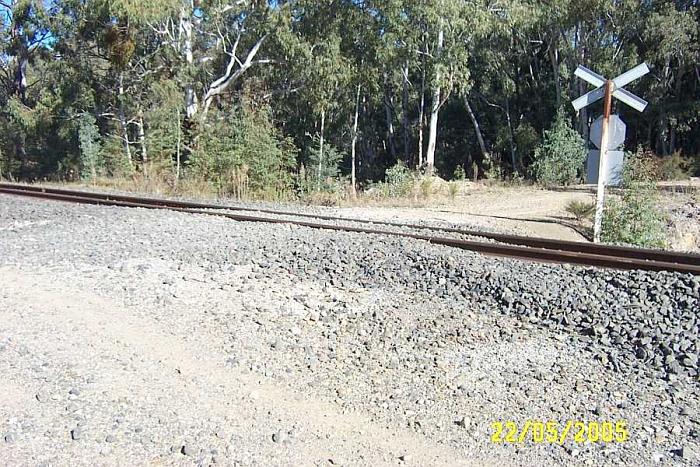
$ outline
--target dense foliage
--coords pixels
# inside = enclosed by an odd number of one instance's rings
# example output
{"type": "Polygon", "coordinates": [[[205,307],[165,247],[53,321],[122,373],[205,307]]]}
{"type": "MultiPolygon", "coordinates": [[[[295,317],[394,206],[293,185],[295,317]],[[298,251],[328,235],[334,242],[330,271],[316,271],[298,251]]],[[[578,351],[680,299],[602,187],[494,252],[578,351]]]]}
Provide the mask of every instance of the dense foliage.
{"type": "Polygon", "coordinates": [[[603,219],[602,240],[608,243],[636,245],[646,247],[664,247],[666,242],[666,220],[657,203],[658,194],[655,181],[658,177],[658,170],[652,153],[639,149],[636,153],[627,155],[623,170],[622,181],[623,190],[620,198],[614,198],[607,203],[603,219]]]}
{"type": "Polygon", "coordinates": [[[544,132],[543,143],[534,151],[533,171],[537,180],[546,185],[568,185],[578,181],[586,156],[586,148],[584,140],[570,125],[562,109],[557,114],[552,128],[544,132]]]}
{"type": "Polygon", "coordinates": [[[644,114],[618,107],[628,125],[628,146],[642,145],[661,155],[677,154],[695,168],[700,150],[700,8],[697,1],[621,1],[441,0],[292,0],[271,2],[175,0],[0,0],[0,177],[32,179],[71,179],[104,175],[162,177],[175,186],[182,177],[201,180],[218,190],[241,196],[285,197],[315,189],[337,189],[337,179],[356,180],[359,187],[385,178],[386,169],[400,164],[436,171],[445,178],[504,177],[533,174],[548,183],[572,182],[581,167],[574,130],[586,141],[589,121],[600,113],[600,103],[575,115],[568,103],[589,88],[572,73],[579,62],[609,77],[645,60],[653,72],[630,87],[651,102],[644,114]]]}

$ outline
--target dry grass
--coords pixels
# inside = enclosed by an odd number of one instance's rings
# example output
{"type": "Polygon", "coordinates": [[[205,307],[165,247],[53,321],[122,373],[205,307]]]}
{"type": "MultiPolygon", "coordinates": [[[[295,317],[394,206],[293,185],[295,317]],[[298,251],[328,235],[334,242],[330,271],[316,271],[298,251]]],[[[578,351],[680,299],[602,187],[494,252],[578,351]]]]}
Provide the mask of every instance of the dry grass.
{"type": "Polygon", "coordinates": [[[164,196],[179,196],[206,199],[216,199],[220,197],[216,189],[209,183],[200,179],[182,178],[177,182],[172,174],[158,174],[152,169],[147,176],[140,172],[129,177],[98,177],[91,181],[64,182],[56,183],[54,185],[67,185],[108,190],[164,196]]]}
{"type": "Polygon", "coordinates": [[[595,200],[588,201],[570,200],[565,207],[566,211],[574,216],[577,222],[581,223],[587,220],[591,219],[595,212],[596,206],[595,200]]]}
{"type": "Polygon", "coordinates": [[[377,187],[373,187],[368,190],[359,192],[356,198],[349,196],[341,200],[338,205],[345,207],[394,207],[417,208],[444,206],[449,206],[459,202],[479,185],[469,181],[458,181],[448,182],[438,177],[422,177],[414,182],[409,193],[405,196],[387,196],[386,192],[377,187]]]}

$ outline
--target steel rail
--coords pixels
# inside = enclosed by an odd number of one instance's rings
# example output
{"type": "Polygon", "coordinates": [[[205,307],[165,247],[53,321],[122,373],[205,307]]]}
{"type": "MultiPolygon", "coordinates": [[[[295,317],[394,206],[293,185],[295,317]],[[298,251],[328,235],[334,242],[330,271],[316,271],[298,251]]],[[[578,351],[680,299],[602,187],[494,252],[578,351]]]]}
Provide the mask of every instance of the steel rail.
{"type": "MultiPolygon", "coordinates": [[[[661,271],[665,270],[700,275],[700,255],[688,255],[652,250],[598,246],[597,252],[566,250],[573,245],[586,246],[590,244],[573,242],[562,242],[565,248],[558,248],[560,242],[552,240],[532,239],[525,237],[491,234],[495,237],[531,240],[535,246],[525,245],[481,242],[405,232],[401,232],[349,226],[343,226],[314,222],[265,217],[243,214],[236,214],[220,211],[231,207],[226,206],[131,196],[117,195],[9,184],[0,184],[0,193],[78,203],[154,209],[166,209],[189,213],[220,216],[240,221],[292,224],[311,228],[404,237],[427,241],[431,243],[473,251],[496,256],[560,263],[564,263],[621,269],[637,269],[661,271]],[[652,252],[665,259],[624,256],[616,254],[617,251],[627,253],[627,250],[652,252]]],[[[261,213],[349,222],[358,222],[358,220],[331,216],[318,216],[281,211],[259,210],[261,213]]],[[[486,237],[482,232],[440,228],[435,230],[486,237]]],[[[422,229],[430,229],[432,227],[397,223],[377,223],[375,224],[422,229]]],[[[256,211],[252,209],[235,207],[238,211],[256,211]]],[[[364,223],[375,223],[367,220],[359,220],[364,223]]]]}
{"type": "Polygon", "coordinates": [[[381,221],[287,211],[216,204],[192,202],[159,198],[155,198],[61,189],[29,185],[0,183],[0,189],[11,189],[47,193],[80,196],[87,196],[109,200],[142,203],[173,207],[203,209],[222,209],[236,211],[257,212],[267,214],[317,219],[330,221],[347,222],[445,232],[492,239],[498,242],[581,253],[585,253],[670,262],[675,262],[694,265],[700,265],[700,255],[690,253],[681,255],[673,252],[643,248],[596,244],[590,243],[528,237],[515,235],[446,227],[441,227],[386,221],[381,221]]]}

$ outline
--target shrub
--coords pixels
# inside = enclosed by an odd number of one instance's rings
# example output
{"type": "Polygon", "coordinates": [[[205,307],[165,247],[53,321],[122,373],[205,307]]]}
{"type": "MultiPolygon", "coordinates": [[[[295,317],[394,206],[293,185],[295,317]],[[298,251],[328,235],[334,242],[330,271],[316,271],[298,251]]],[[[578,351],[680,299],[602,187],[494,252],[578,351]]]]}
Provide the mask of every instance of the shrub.
{"type": "Polygon", "coordinates": [[[586,202],[586,201],[573,200],[566,204],[565,210],[569,213],[573,215],[579,223],[585,220],[592,218],[595,212],[596,205],[595,201],[586,202]]]}
{"type": "Polygon", "coordinates": [[[457,182],[449,182],[448,187],[448,193],[450,198],[454,203],[454,199],[455,200],[459,190],[459,186],[457,182]]]}
{"type": "Polygon", "coordinates": [[[466,178],[466,173],[463,166],[460,163],[455,169],[453,175],[453,179],[458,180],[465,180],[466,178]]]}
{"type": "Polygon", "coordinates": [[[491,180],[498,180],[502,179],[503,175],[503,169],[500,160],[492,153],[488,153],[490,154],[485,155],[483,161],[484,171],[484,175],[486,179],[491,180]]]}
{"type": "Polygon", "coordinates": [[[282,136],[272,123],[267,109],[253,111],[244,108],[233,121],[223,124],[219,121],[207,128],[201,137],[195,154],[191,162],[193,175],[209,180],[220,194],[232,195],[240,198],[251,197],[267,199],[284,199],[291,196],[294,182],[293,173],[297,151],[290,139],[282,136]]]}
{"type": "Polygon", "coordinates": [[[687,180],[693,174],[693,161],[689,158],[682,156],[680,152],[678,151],[668,156],[660,158],[658,162],[659,168],[659,176],[661,180],[687,180]]]}
{"type": "Polygon", "coordinates": [[[623,190],[620,199],[610,199],[604,212],[602,231],[602,240],[607,243],[635,245],[645,247],[664,247],[666,243],[666,219],[657,206],[658,194],[655,183],[657,176],[653,155],[649,152],[639,149],[637,153],[628,155],[623,168],[622,181],[623,190]]]}
{"type": "Polygon", "coordinates": [[[112,134],[102,138],[102,152],[106,175],[117,177],[131,176],[134,172],[134,168],[125,155],[124,142],[121,136],[112,134]]]}
{"type": "Polygon", "coordinates": [[[531,158],[535,150],[540,143],[540,136],[533,126],[528,122],[523,120],[514,131],[514,139],[518,152],[518,154],[522,164],[523,159],[527,159],[531,158]]]}
{"type": "Polygon", "coordinates": [[[424,177],[420,182],[420,190],[422,198],[426,200],[430,199],[432,193],[433,177],[424,177]]]}
{"type": "Polygon", "coordinates": [[[91,114],[85,113],[80,118],[79,123],[78,134],[80,153],[80,172],[83,179],[94,181],[98,175],[101,175],[103,170],[103,162],[101,154],[99,130],[97,126],[95,117],[91,114]]]}
{"type": "Polygon", "coordinates": [[[320,143],[320,137],[315,137],[311,146],[308,151],[307,162],[305,169],[305,175],[300,184],[303,192],[310,193],[315,191],[335,193],[338,189],[338,181],[340,170],[340,164],[345,154],[327,141],[324,142],[323,152],[321,160],[320,143]]]}
{"type": "Polygon", "coordinates": [[[542,144],[535,149],[534,156],[533,170],[536,180],[546,186],[559,185],[566,185],[576,182],[586,157],[586,148],[584,140],[572,127],[564,111],[560,109],[550,130],[545,131],[542,144]]]}
{"type": "Polygon", "coordinates": [[[410,194],[413,186],[415,177],[411,170],[401,161],[399,161],[393,166],[387,169],[385,173],[385,184],[384,189],[388,197],[403,197],[410,194]]]}

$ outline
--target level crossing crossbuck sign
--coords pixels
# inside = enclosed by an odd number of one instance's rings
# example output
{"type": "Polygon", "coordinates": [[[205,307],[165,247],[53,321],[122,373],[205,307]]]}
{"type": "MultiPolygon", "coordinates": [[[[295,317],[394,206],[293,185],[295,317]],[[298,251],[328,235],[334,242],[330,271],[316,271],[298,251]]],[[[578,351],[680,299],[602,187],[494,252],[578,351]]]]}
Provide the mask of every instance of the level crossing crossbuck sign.
{"type": "Polygon", "coordinates": [[[626,126],[618,115],[611,115],[612,96],[638,111],[642,112],[648,104],[645,100],[622,88],[648,73],[649,69],[645,62],[626,72],[611,80],[604,77],[582,66],[576,68],[575,75],[597,88],[574,100],[572,104],[577,112],[583,108],[604,98],[604,114],[592,123],[590,131],[590,139],[599,151],[594,150],[589,153],[587,170],[587,179],[590,183],[597,179],[597,199],[594,229],[594,242],[600,242],[605,190],[605,184],[609,182],[618,184],[623,162],[623,152],[617,150],[625,140],[626,126]]]}

